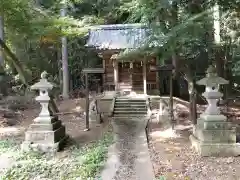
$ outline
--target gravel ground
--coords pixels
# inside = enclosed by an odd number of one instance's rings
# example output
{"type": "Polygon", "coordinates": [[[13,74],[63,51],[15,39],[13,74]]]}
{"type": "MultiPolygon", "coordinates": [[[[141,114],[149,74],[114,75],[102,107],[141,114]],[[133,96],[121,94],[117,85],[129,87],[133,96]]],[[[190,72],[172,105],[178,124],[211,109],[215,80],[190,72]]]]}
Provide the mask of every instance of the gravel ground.
{"type": "Polygon", "coordinates": [[[179,118],[178,121],[182,125],[182,129],[177,132],[178,136],[171,136],[171,134],[164,133],[163,129],[160,124],[154,123],[150,125],[151,132],[150,133],[150,149],[151,159],[154,167],[155,175],[158,178],[162,177],[162,179],[171,180],[240,180],[240,157],[227,157],[223,158],[215,157],[201,157],[191,148],[191,144],[189,140],[189,136],[191,133],[190,123],[187,120],[187,118],[179,118]]]}
{"type": "Polygon", "coordinates": [[[124,180],[122,179],[131,180],[135,180],[137,179],[135,165],[135,161],[137,157],[136,154],[136,150],[135,148],[138,132],[145,128],[143,127],[141,128],[142,123],[138,122],[139,121],[123,120],[115,120],[113,126],[114,130],[116,134],[116,146],[119,156],[120,164],[121,164],[115,175],[114,180],[124,180]]]}

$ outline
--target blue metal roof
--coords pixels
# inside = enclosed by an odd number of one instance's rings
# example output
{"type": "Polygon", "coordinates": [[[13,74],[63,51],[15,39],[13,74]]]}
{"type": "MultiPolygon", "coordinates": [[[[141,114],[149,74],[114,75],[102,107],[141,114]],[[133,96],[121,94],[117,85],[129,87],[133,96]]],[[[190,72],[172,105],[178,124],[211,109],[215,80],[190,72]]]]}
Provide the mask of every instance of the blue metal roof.
{"type": "Polygon", "coordinates": [[[89,31],[89,37],[86,46],[89,47],[93,47],[101,50],[105,50],[107,49],[112,50],[131,49],[135,49],[141,46],[145,43],[149,33],[149,30],[146,25],[140,24],[116,24],[112,25],[101,25],[92,27],[89,31]]]}

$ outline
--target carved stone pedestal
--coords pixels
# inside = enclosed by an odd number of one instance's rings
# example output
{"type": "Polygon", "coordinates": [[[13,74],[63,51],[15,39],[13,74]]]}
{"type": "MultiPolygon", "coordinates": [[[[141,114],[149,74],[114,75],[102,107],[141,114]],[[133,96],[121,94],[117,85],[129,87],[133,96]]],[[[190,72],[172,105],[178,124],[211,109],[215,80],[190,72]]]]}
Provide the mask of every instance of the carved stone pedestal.
{"type": "Polygon", "coordinates": [[[56,118],[52,117],[50,117],[50,121],[45,123],[43,118],[42,121],[38,118],[40,120],[39,122],[35,122],[31,124],[27,131],[25,133],[25,140],[22,144],[22,150],[25,151],[29,151],[31,150],[43,152],[56,152],[61,149],[62,149],[64,145],[67,138],[65,130],[65,126],[62,125],[60,120],[56,118]]]}
{"type": "MultiPolygon", "coordinates": [[[[211,116],[208,116],[204,118],[203,116],[198,119],[198,123],[195,127],[193,131],[193,135],[190,136],[190,139],[195,150],[202,156],[236,156],[240,155],[240,144],[236,142],[236,128],[231,126],[233,125],[229,122],[218,120],[220,121],[216,121],[217,116],[215,115],[213,119],[215,120],[211,120],[211,116]]],[[[219,119],[223,118],[220,114],[219,119]]]]}

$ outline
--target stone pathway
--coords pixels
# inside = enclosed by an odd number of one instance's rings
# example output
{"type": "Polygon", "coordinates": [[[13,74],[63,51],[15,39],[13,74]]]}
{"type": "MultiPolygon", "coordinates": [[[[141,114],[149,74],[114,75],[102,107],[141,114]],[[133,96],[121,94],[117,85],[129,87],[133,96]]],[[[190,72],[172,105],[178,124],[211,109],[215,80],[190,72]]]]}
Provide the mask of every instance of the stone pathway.
{"type": "Polygon", "coordinates": [[[104,169],[101,175],[102,180],[155,180],[154,176],[153,169],[148,150],[148,146],[145,132],[146,122],[148,121],[137,117],[134,119],[117,119],[113,120],[113,127],[115,135],[115,146],[110,148],[111,153],[108,153],[109,157],[104,169]]]}

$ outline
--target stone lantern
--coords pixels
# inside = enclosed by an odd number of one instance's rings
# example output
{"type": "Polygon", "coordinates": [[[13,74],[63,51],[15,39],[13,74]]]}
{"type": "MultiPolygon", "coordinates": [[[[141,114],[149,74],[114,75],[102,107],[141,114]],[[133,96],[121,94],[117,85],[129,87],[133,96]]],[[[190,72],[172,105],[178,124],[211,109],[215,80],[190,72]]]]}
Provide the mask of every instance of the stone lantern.
{"type": "Polygon", "coordinates": [[[224,85],[229,83],[228,81],[222,78],[217,76],[216,70],[213,66],[209,66],[208,70],[207,68],[207,73],[206,77],[196,82],[198,85],[202,85],[206,86],[205,91],[202,95],[205,97],[208,103],[208,105],[205,111],[201,116],[204,119],[208,121],[216,120],[214,119],[217,118],[217,121],[222,120],[226,120],[226,117],[220,114],[220,111],[218,107],[217,108],[217,103],[223,95],[223,94],[219,92],[219,87],[220,85],[224,85]]]}
{"type": "Polygon", "coordinates": [[[207,73],[206,77],[198,81],[197,84],[206,86],[205,91],[203,95],[206,99],[208,103],[207,107],[204,113],[200,115],[196,125],[193,130],[193,135],[190,136],[190,138],[192,145],[200,155],[205,156],[236,156],[240,154],[240,147],[238,143],[236,143],[236,128],[232,126],[231,122],[227,122],[227,118],[221,114],[217,103],[223,95],[223,94],[219,92],[219,85],[228,84],[228,81],[222,78],[217,76],[216,70],[212,65],[207,69],[207,73]]]}
{"type": "Polygon", "coordinates": [[[35,100],[39,102],[41,106],[41,110],[39,115],[33,121],[33,122],[25,133],[25,140],[22,145],[22,150],[25,151],[29,151],[31,150],[45,152],[54,152],[58,151],[61,146],[66,139],[65,128],[62,124],[60,120],[59,121],[57,115],[55,115],[49,107],[49,103],[51,99],[49,95],[49,91],[53,89],[53,85],[47,81],[46,77],[47,73],[43,72],[41,75],[41,77],[40,81],[35,84],[30,88],[33,90],[39,90],[39,96],[37,96],[35,100]]]}

